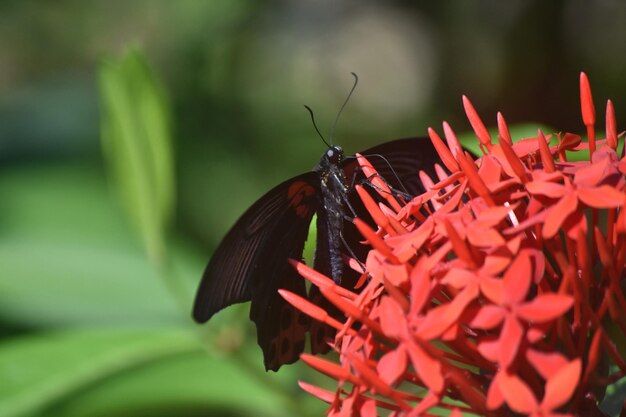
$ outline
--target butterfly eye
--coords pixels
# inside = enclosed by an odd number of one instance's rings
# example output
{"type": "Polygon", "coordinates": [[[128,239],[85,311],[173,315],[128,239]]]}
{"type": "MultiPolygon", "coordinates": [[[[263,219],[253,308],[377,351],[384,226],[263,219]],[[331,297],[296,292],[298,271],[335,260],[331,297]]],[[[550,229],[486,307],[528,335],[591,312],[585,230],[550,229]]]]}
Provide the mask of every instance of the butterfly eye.
{"type": "Polygon", "coordinates": [[[331,163],[336,164],[340,162],[343,157],[343,149],[337,146],[332,146],[334,147],[329,148],[326,153],[326,157],[331,163]]]}

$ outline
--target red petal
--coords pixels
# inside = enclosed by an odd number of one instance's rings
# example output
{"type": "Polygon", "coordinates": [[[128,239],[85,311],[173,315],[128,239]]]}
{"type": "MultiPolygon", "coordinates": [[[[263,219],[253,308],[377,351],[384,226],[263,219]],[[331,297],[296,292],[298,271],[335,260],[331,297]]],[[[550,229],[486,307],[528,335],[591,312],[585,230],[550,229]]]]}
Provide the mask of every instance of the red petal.
{"type": "Polygon", "coordinates": [[[513,315],[506,318],[500,335],[500,341],[499,364],[503,369],[507,369],[515,359],[524,335],[524,330],[519,322],[513,315]]]}
{"type": "Polygon", "coordinates": [[[362,405],[361,406],[359,416],[366,417],[376,417],[378,416],[376,404],[376,401],[372,399],[367,399],[369,400],[364,401],[362,405]]]}
{"type": "Polygon", "coordinates": [[[481,165],[479,169],[479,173],[482,179],[489,185],[497,183],[501,180],[502,167],[498,161],[494,156],[490,155],[485,155],[480,159],[481,165]]]}
{"type": "Polygon", "coordinates": [[[338,330],[343,328],[343,324],[328,315],[326,311],[302,297],[283,289],[279,289],[278,292],[282,297],[294,307],[318,321],[325,323],[338,330]]]}
{"type": "Polygon", "coordinates": [[[537,327],[531,327],[527,330],[526,334],[526,338],[527,340],[530,344],[534,344],[546,338],[546,331],[537,327]]]}
{"type": "Polygon", "coordinates": [[[341,296],[350,299],[356,299],[357,295],[350,291],[338,285],[331,279],[311,268],[302,262],[290,259],[289,262],[301,276],[320,288],[329,288],[341,296]]]}
{"type": "Polygon", "coordinates": [[[456,289],[462,289],[472,281],[476,281],[477,277],[476,272],[472,270],[463,269],[459,268],[452,268],[447,272],[441,280],[441,284],[448,285],[456,289]]]}
{"type": "Polygon", "coordinates": [[[448,213],[452,212],[457,209],[462,200],[462,198],[466,196],[465,187],[463,186],[458,186],[451,191],[452,195],[445,204],[438,209],[435,210],[440,213],[448,213]]]}
{"type": "Polygon", "coordinates": [[[305,353],[302,353],[300,359],[311,367],[328,376],[339,381],[350,381],[357,384],[360,381],[346,369],[336,364],[316,356],[305,353]]]}
{"type": "Polygon", "coordinates": [[[489,207],[479,213],[476,219],[476,223],[484,227],[492,227],[497,225],[513,211],[513,207],[501,206],[496,206],[494,207],[489,207]]]}
{"type": "Polygon", "coordinates": [[[505,241],[498,231],[493,228],[487,228],[477,227],[470,225],[467,229],[467,238],[469,243],[477,247],[483,248],[484,247],[491,248],[505,245],[505,241]]]}
{"type": "Polygon", "coordinates": [[[550,173],[555,171],[554,161],[549,149],[548,144],[544,135],[540,128],[538,131],[538,139],[537,137],[542,162],[545,170],[550,173]]]}
{"type": "Polygon", "coordinates": [[[403,264],[397,265],[392,264],[388,263],[384,263],[382,266],[383,275],[387,281],[395,287],[399,287],[406,283],[408,279],[408,275],[407,266],[403,264]]]}
{"type": "Polygon", "coordinates": [[[505,310],[499,306],[491,305],[485,305],[479,309],[478,313],[471,319],[469,323],[470,327],[480,329],[491,329],[499,325],[503,320],[505,316],[505,310]]]}
{"type": "Polygon", "coordinates": [[[587,216],[581,211],[577,211],[567,218],[563,224],[563,228],[566,232],[569,239],[576,240],[579,233],[587,234],[587,216]]]}
{"type": "MultiPolygon", "coordinates": [[[[516,226],[506,229],[503,232],[504,235],[507,236],[515,235],[529,228],[538,224],[544,223],[548,215],[549,211],[542,211],[538,213],[533,215],[528,218],[520,223],[516,226]]],[[[533,201],[531,199],[531,204],[533,201]]]]}
{"type": "Polygon", "coordinates": [[[497,279],[490,277],[482,277],[480,281],[480,289],[481,293],[491,301],[497,305],[503,304],[504,300],[504,284],[502,279],[497,279]]]}
{"type": "Polygon", "coordinates": [[[470,249],[451,223],[447,218],[443,218],[443,224],[445,227],[446,234],[451,244],[456,255],[462,260],[469,266],[473,268],[476,266],[470,249]]]}
{"type": "Polygon", "coordinates": [[[624,192],[619,191],[613,187],[608,185],[601,185],[601,186],[593,188],[582,187],[577,190],[579,199],[587,205],[594,208],[616,208],[622,205],[625,196],[624,192]]]}
{"type": "Polygon", "coordinates": [[[607,157],[597,162],[591,163],[576,170],[574,177],[574,183],[579,186],[587,186],[591,187],[600,183],[606,176],[610,174],[610,162],[607,157]]]}
{"type": "Polygon", "coordinates": [[[431,299],[430,288],[430,276],[427,270],[423,269],[418,265],[411,271],[410,278],[411,286],[410,293],[411,305],[409,314],[416,316],[420,313],[426,304],[431,299]]]}
{"type": "Polygon", "coordinates": [[[501,341],[497,339],[491,338],[482,338],[478,343],[477,348],[479,352],[483,357],[492,362],[497,362],[500,350],[501,341]]]}
{"type": "Polygon", "coordinates": [[[575,359],[560,370],[551,378],[546,382],[546,390],[542,404],[542,409],[552,410],[557,409],[568,401],[573,394],[577,386],[580,377],[582,366],[580,359],[575,359]]]}
{"type": "Polygon", "coordinates": [[[558,152],[562,152],[566,150],[571,150],[575,148],[580,144],[582,140],[581,136],[569,133],[565,133],[563,140],[559,143],[558,148],[558,152]]]}
{"type": "Polygon", "coordinates": [[[440,137],[432,128],[428,128],[428,133],[430,138],[442,161],[447,168],[453,173],[459,171],[459,167],[454,157],[449,148],[445,145],[440,137]]]}
{"type": "Polygon", "coordinates": [[[463,94],[462,99],[465,111],[469,121],[479,140],[479,141],[489,149],[491,142],[491,138],[485,126],[481,120],[472,104],[468,98],[463,94]]]}
{"type": "Polygon", "coordinates": [[[529,387],[517,376],[503,373],[500,379],[499,388],[504,397],[506,402],[513,411],[525,414],[529,414],[538,407],[537,401],[529,387]]]}
{"type": "Polygon", "coordinates": [[[568,189],[563,185],[551,182],[543,181],[532,181],[525,184],[526,188],[529,193],[535,195],[543,195],[552,198],[561,198],[566,194],[568,189]]]}
{"type": "Polygon", "coordinates": [[[498,248],[485,257],[484,262],[480,270],[487,275],[491,275],[493,276],[498,275],[504,271],[507,268],[511,261],[511,252],[504,248],[498,248]]]}
{"type": "Polygon", "coordinates": [[[397,235],[395,231],[390,225],[388,217],[382,212],[378,205],[374,200],[370,194],[361,186],[357,184],[355,187],[358,194],[365,207],[376,224],[381,228],[385,230],[388,234],[393,235],[397,235]]]}
{"type": "Polygon", "coordinates": [[[457,156],[457,160],[462,170],[466,175],[469,185],[475,193],[476,193],[480,196],[491,206],[495,205],[491,196],[489,189],[479,174],[475,164],[471,159],[462,154],[457,156]]]}
{"type": "Polygon", "coordinates": [[[401,346],[396,349],[389,352],[382,356],[378,362],[377,369],[379,375],[383,381],[389,385],[394,385],[407,369],[407,356],[404,348],[401,346]]]}
{"type": "Polygon", "coordinates": [[[550,208],[545,221],[542,232],[544,238],[549,239],[554,237],[567,217],[577,209],[578,203],[576,192],[571,192],[566,195],[558,202],[550,208]]]}
{"type": "Polygon", "coordinates": [[[390,238],[387,240],[388,244],[394,247],[393,254],[402,262],[406,262],[414,256],[421,249],[423,245],[432,234],[434,227],[434,222],[432,218],[429,218],[417,228],[408,234],[395,238],[390,238]]]}
{"type": "Polygon", "coordinates": [[[448,123],[444,121],[443,123],[444,135],[446,139],[449,148],[456,161],[458,161],[459,157],[463,155],[463,150],[454,132],[448,123]]]}
{"type": "Polygon", "coordinates": [[[393,395],[393,389],[380,378],[376,371],[371,368],[354,353],[347,353],[346,355],[352,365],[364,380],[369,383],[376,392],[384,396],[389,396],[393,395]]]}
{"type": "Polygon", "coordinates": [[[301,389],[313,396],[327,403],[331,403],[335,400],[336,394],[333,392],[328,391],[319,387],[307,383],[302,381],[298,381],[298,385],[299,385],[301,389]]]}
{"type": "Polygon", "coordinates": [[[398,340],[402,339],[407,334],[407,324],[404,311],[402,309],[391,297],[386,296],[381,299],[378,309],[380,317],[379,317],[382,330],[386,336],[398,340]]]}
{"type": "Polygon", "coordinates": [[[547,380],[566,364],[568,362],[565,356],[558,352],[543,352],[529,348],[526,352],[526,358],[536,371],[546,380],[547,380]]]}
{"type": "Polygon", "coordinates": [[[429,311],[429,312],[417,331],[418,336],[426,340],[431,340],[438,337],[452,325],[461,316],[465,309],[478,295],[478,288],[474,285],[470,285],[458,294],[450,303],[441,305],[429,311]]]}
{"type": "Polygon", "coordinates": [[[532,279],[532,267],[527,251],[521,251],[515,258],[505,273],[503,280],[504,286],[504,303],[510,305],[518,304],[526,298],[532,279]]]}
{"type": "Polygon", "coordinates": [[[418,376],[429,389],[436,393],[440,393],[444,387],[445,381],[442,372],[442,367],[440,362],[429,355],[417,344],[413,344],[408,347],[409,356],[418,376]]]}
{"type": "Polygon", "coordinates": [[[487,409],[494,410],[500,407],[504,403],[504,398],[500,389],[499,382],[500,384],[500,377],[502,374],[502,372],[498,372],[491,382],[487,395],[486,404],[487,409]]]}
{"type": "Polygon", "coordinates": [[[574,302],[573,296],[565,295],[548,293],[548,294],[539,295],[534,299],[529,302],[522,305],[517,308],[516,312],[519,317],[531,323],[542,323],[553,320],[563,315],[570,309],[574,302]]]}
{"type": "Polygon", "coordinates": [[[528,178],[526,171],[522,163],[510,144],[503,139],[500,143],[500,148],[505,158],[513,172],[522,182],[527,182],[528,178]]]}
{"type": "MultiPolygon", "coordinates": [[[[535,154],[539,152],[539,147],[537,142],[537,138],[530,137],[532,138],[524,138],[520,140],[513,144],[512,148],[519,159],[523,159],[532,154],[535,154]]],[[[549,140],[550,136],[548,136],[547,140],[549,140]]]]}
{"type": "Polygon", "coordinates": [[[331,290],[327,288],[320,288],[322,295],[348,316],[354,319],[362,322],[373,331],[377,333],[382,333],[382,330],[379,324],[371,319],[366,312],[362,310],[356,305],[353,302],[341,297],[331,290]]]}
{"type": "Polygon", "coordinates": [[[380,236],[377,235],[376,232],[371,229],[369,225],[359,218],[356,218],[352,221],[362,235],[374,249],[378,250],[389,262],[396,264],[400,263],[393,253],[391,249],[380,236]]]}
{"type": "Polygon", "coordinates": [[[511,145],[513,144],[508,127],[505,120],[503,116],[500,112],[497,113],[497,117],[498,129],[500,138],[506,141],[511,145]]]}

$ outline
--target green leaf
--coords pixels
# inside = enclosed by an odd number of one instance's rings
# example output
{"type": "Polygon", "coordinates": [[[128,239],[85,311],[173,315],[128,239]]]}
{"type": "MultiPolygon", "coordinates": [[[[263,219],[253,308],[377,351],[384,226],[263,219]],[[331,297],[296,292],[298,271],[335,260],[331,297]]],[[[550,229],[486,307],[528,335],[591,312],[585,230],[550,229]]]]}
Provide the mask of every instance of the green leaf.
{"type": "MultiPolygon", "coordinates": [[[[232,362],[209,356],[202,352],[193,352],[164,358],[138,367],[129,372],[120,373],[97,384],[45,411],[45,417],[135,416],[139,415],[160,416],[219,416],[230,415],[263,416],[287,416],[294,415],[286,405],[284,394],[275,392],[270,388],[275,379],[281,376],[271,373],[259,374],[259,379],[253,379],[239,367],[232,362]]],[[[310,397],[293,384],[294,389],[292,401],[301,403],[306,401],[307,412],[301,411],[299,415],[322,415],[326,405],[310,397]]]]}
{"type": "MultiPolygon", "coordinates": [[[[4,171],[0,179],[0,195],[11,197],[0,198],[0,264],[3,268],[0,277],[0,315],[3,319],[35,326],[50,325],[87,325],[109,323],[143,323],[182,322],[189,317],[181,313],[163,285],[154,267],[146,258],[141,247],[137,244],[120,211],[106,189],[101,172],[87,166],[63,164],[58,166],[36,166],[4,171]]],[[[187,284],[186,289],[190,299],[202,270],[204,258],[176,242],[172,245],[174,265],[187,284]]]]}
{"type": "Polygon", "coordinates": [[[198,350],[198,344],[192,333],[178,329],[161,328],[147,329],[119,328],[100,328],[92,330],[81,330],[59,331],[11,339],[0,344],[0,415],[7,417],[23,415],[37,411],[60,399],[112,375],[164,357],[198,350]]]}
{"type": "MultiPolygon", "coordinates": [[[[614,416],[616,417],[621,415],[620,413],[624,405],[624,401],[626,400],[626,378],[622,378],[607,387],[605,396],[602,400],[599,408],[605,413],[610,416],[614,416]]],[[[613,369],[611,373],[619,371],[617,369],[613,369]]]]}
{"type": "Polygon", "coordinates": [[[105,61],[101,67],[99,80],[102,112],[101,131],[103,146],[123,202],[132,221],[140,233],[150,259],[158,264],[162,262],[165,251],[164,236],[165,228],[172,214],[174,195],[173,160],[170,133],[170,119],[168,107],[160,84],[153,75],[141,54],[135,50],[129,50],[121,59],[105,61]]]}

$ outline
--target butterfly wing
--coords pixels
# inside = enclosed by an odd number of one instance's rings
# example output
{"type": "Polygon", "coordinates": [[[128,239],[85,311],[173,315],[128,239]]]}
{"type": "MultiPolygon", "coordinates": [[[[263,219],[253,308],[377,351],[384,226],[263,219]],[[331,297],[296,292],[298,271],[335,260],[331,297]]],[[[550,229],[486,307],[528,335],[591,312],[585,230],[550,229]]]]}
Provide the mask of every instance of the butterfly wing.
{"type": "Polygon", "coordinates": [[[263,351],[266,369],[277,370],[281,364],[294,362],[303,350],[307,321],[276,292],[281,287],[304,297],[306,293],[304,281],[288,263],[288,258],[301,259],[312,216],[318,207],[319,178],[317,173],[309,172],[286,181],[269,191],[245,212],[218,246],[205,270],[197,293],[193,311],[194,320],[204,323],[220,310],[230,305],[251,300],[250,318],[256,323],[258,342],[263,351]]]}

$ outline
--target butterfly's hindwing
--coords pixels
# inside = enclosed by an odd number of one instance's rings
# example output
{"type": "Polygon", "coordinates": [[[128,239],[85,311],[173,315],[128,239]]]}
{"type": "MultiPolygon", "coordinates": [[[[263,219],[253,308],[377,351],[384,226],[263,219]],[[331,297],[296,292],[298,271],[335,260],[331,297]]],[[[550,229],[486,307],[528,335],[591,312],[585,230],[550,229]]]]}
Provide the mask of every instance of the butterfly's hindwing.
{"type": "MultiPolygon", "coordinates": [[[[417,196],[425,191],[418,174],[421,169],[432,176],[434,172],[434,164],[441,161],[431,141],[427,138],[421,137],[419,138],[408,138],[395,140],[383,143],[361,152],[378,172],[381,177],[392,187],[398,190],[407,192],[412,196],[417,196]]],[[[354,171],[359,169],[357,160],[350,159],[345,161],[343,167],[349,179],[354,171]]],[[[357,181],[364,179],[362,174],[356,176],[357,181]]]]}

